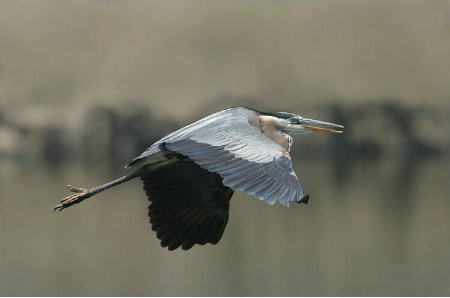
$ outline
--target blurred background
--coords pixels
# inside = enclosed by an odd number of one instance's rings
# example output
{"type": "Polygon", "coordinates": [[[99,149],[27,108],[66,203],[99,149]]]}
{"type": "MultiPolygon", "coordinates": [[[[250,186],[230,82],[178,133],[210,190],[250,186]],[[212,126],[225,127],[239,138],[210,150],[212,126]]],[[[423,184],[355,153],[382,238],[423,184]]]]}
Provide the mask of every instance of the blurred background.
{"type": "Polygon", "coordinates": [[[284,1],[1,1],[0,11],[0,295],[5,296],[142,296],[168,295],[225,296],[271,296],[384,295],[429,296],[450,295],[450,157],[450,1],[358,1],[354,0],[284,1]],[[310,204],[284,207],[279,204],[271,206],[238,192],[231,201],[230,219],[222,240],[216,245],[197,246],[188,251],[162,249],[147,220],[147,200],[137,179],[56,215],[51,208],[67,195],[65,184],[92,187],[124,175],[123,165],[165,134],[220,109],[242,105],[265,111],[285,111],[346,126],[345,134],[337,136],[314,134],[296,137],[291,154],[305,193],[311,196],[310,204]]]}

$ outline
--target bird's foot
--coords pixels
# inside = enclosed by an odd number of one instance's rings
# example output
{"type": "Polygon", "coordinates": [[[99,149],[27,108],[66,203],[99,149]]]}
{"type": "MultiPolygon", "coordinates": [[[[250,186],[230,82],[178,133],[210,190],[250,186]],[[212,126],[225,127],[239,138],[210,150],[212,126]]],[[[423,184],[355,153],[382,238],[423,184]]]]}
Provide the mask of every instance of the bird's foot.
{"type": "Polygon", "coordinates": [[[61,203],[54,207],[53,212],[58,212],[75,204],[77,204],[90,196],[87,196],[89,190],[82,188],[74,187],[70,185],[69,185],[65,188],[67,189],[71,192],[76,193],[65,198],[61,201],[61,203]]]}

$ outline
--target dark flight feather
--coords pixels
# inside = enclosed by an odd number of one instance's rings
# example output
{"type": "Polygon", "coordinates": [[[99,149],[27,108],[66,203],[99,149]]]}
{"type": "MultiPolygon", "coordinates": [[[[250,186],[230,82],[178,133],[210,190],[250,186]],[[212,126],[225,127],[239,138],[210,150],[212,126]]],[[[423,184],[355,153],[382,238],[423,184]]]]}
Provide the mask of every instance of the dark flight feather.
{"type": "Polygon", "coordinates": [[[220,175],[205,170],[188,158],[180,156],[178,161],[160,168],[149,171],[144,170],[141,179],[144,183],[144,189],[150,201],[148,213],[152,227],[161,241],[161,245],[171,250],[178,248],[188,249],[197,244],[202,245],[208,243],[216,244],[221,238],[228,220],[229,203],[234,191],[223,185],[220,175]]]}

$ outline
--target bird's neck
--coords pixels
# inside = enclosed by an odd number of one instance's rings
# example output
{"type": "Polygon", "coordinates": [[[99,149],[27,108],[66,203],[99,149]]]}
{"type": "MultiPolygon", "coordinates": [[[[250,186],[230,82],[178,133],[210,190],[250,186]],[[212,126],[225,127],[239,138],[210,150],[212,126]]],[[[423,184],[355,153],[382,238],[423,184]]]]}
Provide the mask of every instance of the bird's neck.
{"type": "Polygon", "coordinates": [[[260,131],[270,139],[276,143],[283,147],[287,150],[289,150],[292,143],[292,138],[288,135],[284,133],[280,130],[280,126],[278,122],[280,120],[275,117],[269,116],[259,116],[260,126],[260,131]]]}

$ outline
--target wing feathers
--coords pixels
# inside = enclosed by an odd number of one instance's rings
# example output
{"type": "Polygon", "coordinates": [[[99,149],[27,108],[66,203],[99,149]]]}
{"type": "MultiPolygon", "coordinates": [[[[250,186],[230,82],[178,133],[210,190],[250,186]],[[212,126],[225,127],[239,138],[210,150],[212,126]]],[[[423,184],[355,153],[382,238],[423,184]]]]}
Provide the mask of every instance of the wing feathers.
{"type": "Polygon", "coordinates": [[[250,129],[252,133],[256,133],[259,139],[263,137],[268,146],[264,142],[255,146],[250,146],[244,142],[232,143],[235,138],[231,137],[231,143],[224,145],[225,140],[215,143],[209,139],[209,143],[202,143],[197,140],[189,139],[184,139],[176,142],[172,141],[165,144],[168,149],[188,157],[203,168],[209,171],[217,173],[223,178],[224,185],[236,191],[242,191],[253,195],[259,199],[271,204],[278,200],[284,205],[289,206],[289,201],[300,201],[303,196],[301,186],[293,171],[290,159],[282,152],[282,148],[254,129],[250,129]],[[269,192],[262,191],[266,188],[266,183],[271,185],[280,184],[282,185],[269,192]]]}
{"type": "Polygon", "coordinates": [[[180,156],[179,161],[157,169],[145,171],[145,167],[141,179],[144,183],[144,190],[149,198],[150,204],[148,213],[152,227],[161,241],[161,245],[171,250],[178,248],[188,249],[196,244],[217,243],[222,236],[228,219],[229,204],[233,191],[222,184],[222,179],[219,175],[203,169],[191,160],[180,156]]]}

